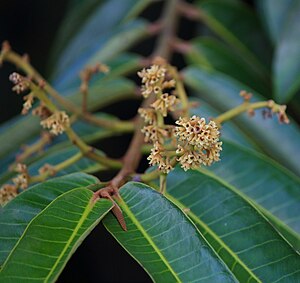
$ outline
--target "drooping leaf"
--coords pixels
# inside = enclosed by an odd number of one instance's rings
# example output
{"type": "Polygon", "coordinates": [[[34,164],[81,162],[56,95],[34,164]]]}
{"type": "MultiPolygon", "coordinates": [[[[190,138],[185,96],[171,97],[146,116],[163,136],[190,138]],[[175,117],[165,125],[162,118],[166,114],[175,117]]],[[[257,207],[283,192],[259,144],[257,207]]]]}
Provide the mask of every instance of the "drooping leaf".
{"type": "Polygon", "coordinates": [[[123,231],[117,221],[112,215],[108,215],[104,220],[105,226],[108,230],[116,239],[145,269],[155,282],[198,282],[202,281],[213,282],[236,282],[234,277],[220,261],[216,255],[203,239],[195,227],[190,221],[173,203],[169,201],[160,194],[149,187],[140,183],[135,183],[131,182],[123,186],[120,190],[121,199],[119,203],[124,215],[128,231],[123,231]]]}
{"type": "Polygon", "coordinates": [[[252,69],[261,79],[268,81],[269,72],[269,68],[265,66],[270,66],[270,57],[271,53],[269,44],[266,40],[256,14],[248,7],[240,1],[207,0],[209,1],[198,1],[197,6],[199,10],[201,19],[204,23],[222,39],[231,46],[252,69]]]}
{"type": "Polygon", "coordinates": [[[273,84],[275,92],[274,97],[280,102],[287,102],[299,91],[300,87],[300,63],[298,59],[295,59],[300,57],[300,43],[299,39],[300,33],[300,27],[298,23],[300,16],[300,0],[295,0],[291,8],[288,16],[283,20],[285,21],[283,30],[279,39],[278,38],[278,42],[274,57],[273,70],[273,84]]]}
{"type": "MultiPolygon", "coordinates": [[[[240,282],[276,282],[284,279],[288,282],[295,282],[299,279],[300,261],[300,257],[283,238],[279,235],[265,218],[246,200],[241,196],[238,190],[220,179],[214,178],[208,174],[192,171],[186,172],[178,168],[168,176],[168,192],[171,196],[171,200],[185,210],[187,214],[197,226],[208,242],[215,250],[240,282]]],[[[226,169],[226,165],[220,163],[218,166],[226,169]]],[[[249,170],[248,174],[254,173],[249,170]]]]}
{"type": "Polygon", "coordinates": [[[58,42],[55,47],[53,52],[54,54],[52,58],[58,62],[57,66],[61,66],[62,62],[74,60],[79,57],[98,41],[101,37],[106,36],[107,32],[112,32],[116,26],[121,23],[125,23],[129,20],[135,17],[152,2],[148,0],[137,1],[133,0],[110,0],[108,1],[86,1],[77,3],[71,11],[62,25],[58,37],[58,42]],[[68,45],[63,50],[63,48],[67,41],[68,41],[68,45]],[[59,57],[61,59],[57,60],[59,53],[61,53],[59,57]],[[59,39],[63,38],[62,43],[59,39]],[[74,25],[74,17],[76,21],[74,25]],[[70,32],[71,29],[74,32],[70,32]],[[68,35],[66,40],[66,34],[68,35]]]}
{"type": "Polygon", "coordinates": [[[97,179],[95,177],[82,173],[76,173],[53,179],[36,185],[23,192],[3,207],[0,211],[0,266],[2,265],[7,257],[22,235],[27,226],[33,218],[46,208],[52,201],[62,194],[75,188],[86,187],[89,185],[97,183],[97,179]]]}
{"type": "Polygon", "coordinates": [[[270,96],[271,91],[269,85],[265,81],[260,79],[251,69],[244,61],[239,54],[235,52],[232,48],[226,45],[220,41],[210,37],[201,37],[193,40],[191,43],[192,44],[191,48],[186,55],[188,63],[191,65],[195,64],[200,66],[219,71],[228,75],[234,78],[255,90],[261,93],[265,96],[270,96]]]}
{"type": "Polygon", "coordinates": [[[290,242],[300,251],[300,217],[298,212],[300,205],[300,179],[272,160],[261,154],[233,143],[226,141],[224,144],[220,163],[215,165],[210,168],[216,175],[237,188],[244,194],[248,196],[251,200],[273,223],[290,242]]]}
{"type": "Polygon", "coordinates": [[[139,19],[137,19],[116,27],[114,30],[108,30],[100,37],[93,38],[94,44],[89,45],[76,56],[70,55],[62,57],[53,77],[53,83],[56,88],[60,90],[64,90],[68,88],[69,84],[73,81],[78,78],[79,73],[85,66],[107,61],[118,55],[120,52],[124,51],[138,41],[143,38],[148,34],[146,21],[139,19]],[[125,37],[127,41],[123,41],[125,37]]]}
{"type": "Polygon", "coordinates": [[[64,193],[58,197],[52,202],[29,223],[26,229],[4,263],[0,275],[0,282],[32,281],[47,282],[55,282],[64,267],[71,256],[86,237],[92,230],[109,211],[113,205],[111,201],[105,199],[101,199],[96,201],[93,198],[93,192],[85,188],[76,188],[64,193]]]}
{"type": "Polygon", "coordinates": [[[291,10],[295,8],[295,4],[296,4],[298,0],[272,1],[274,0],[257,0],[255,2],[258,8],[260,13],[260,17],[266,28],[272,40],[275,44],[279,41],[282,31],[286,25],[286,21],[291,10]]]}
{"type": "MultiPolygon", "coordinates": [[[[250,118],[247,114],[240,115],[235,121],[242,131],[249,135],[265,152],[269,153],[272,157],[291,169],[298,174],[300,174],[299,166],[300,154],[298,148],[298,142],[300,138],[299,130],[293,119],[289,125],[280,125],[276,118],[265,120],[258,112],[255,116],[250,118]]],[[[204,98],[214,106],[223,111],[228,110],[242,103],[242,99],[239,95],[240,90],[247,90],[253,93],[253,101],[260,101],[264,100],[261,96],[253,91],[248,87],[229,77],[221,73],[198,68],[188,67],[183,73],[186,84],[196,90],[199,97],[204,98]]]]}

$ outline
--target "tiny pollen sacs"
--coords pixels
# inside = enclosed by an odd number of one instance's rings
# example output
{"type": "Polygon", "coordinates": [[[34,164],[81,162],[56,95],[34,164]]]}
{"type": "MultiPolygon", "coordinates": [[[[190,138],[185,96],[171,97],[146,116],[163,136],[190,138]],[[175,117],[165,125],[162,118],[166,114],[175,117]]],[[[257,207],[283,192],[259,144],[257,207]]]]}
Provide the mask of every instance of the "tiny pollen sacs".
{"type": "Polygon", "coordinates": [[[140,108],[138,112],[145,121],[145,125],[142,130],[145,136],[145,142],[152,143],[153,147],[148,158],[150,166],[157,165],[159,170],[164,173],[168,173],[172,170],[174,165],[179,162],[184,170],[193,169],[202,165],[209,166],[213,163],[220,160],[220,152],[222,149],[222,142],[219,141],[220,134],[218,126],[213,120],[206,123],[205,118],[201,118],[197,116],[187,117],[181,117],[176,121],[176,125],[164,125],[164,118],[171,112],[178,110],[181,102],[177,96],[176,81],[170,76],[169,71],[171,67],[174,74],[174,68],[169,65],[162,59],[157,59],[154,61],[159,62],[137,73],[142,79],[141,93],[146,99],[151,95],[155,96],[156,100],[147,108],[140,108]]]}

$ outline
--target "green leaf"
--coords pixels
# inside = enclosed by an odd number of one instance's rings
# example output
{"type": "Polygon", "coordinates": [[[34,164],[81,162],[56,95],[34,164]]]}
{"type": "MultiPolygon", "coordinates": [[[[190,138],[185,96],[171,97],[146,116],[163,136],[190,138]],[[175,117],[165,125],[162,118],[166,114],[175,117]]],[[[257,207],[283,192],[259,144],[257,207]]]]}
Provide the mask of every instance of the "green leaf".
{"type": "MultiPolygon", "coordinates": [[[[266,219],[240,194],[238,190],[221,179],[215,178],[208,174],[195,171],[185,172],[178,168],[168,176],[168,192],[172,201],[181,207],[186,209],[188,215],[197,226],[211,246],[215,249],[224,262],[240,282],[278,282],[284,279],[288,282],[295,282],[299,279],[300,263],[299,255],[291,247],[274,229],[266,219]]],[[[226,170],[226,165],[219,163],[219,167],[226,170]]],[[[253,174],[253,171],[247,170],[247,174],[253,174]]]]}
{"type": "Polygon", "coordinates": [[[270,46],[264,36],[256,14],[252,11],[245,4],[240,1],[208,0],[210,1],[199,1],[197,6],[199,10],[201,20],[222,39],[233,48],[257,75],[268,82],[269,78],[269,68],[265,66],[270,66],[270,46]]]}
{"type": "Polygon", "coordinates": [[[294,7],[298,0],[272,1],[274,0],[257,0],[256,3],[258,7],[260,13],[260,17],[262,21],[265,25],[270,37],[274,43],[277,43],[281,37],[282,31],[287,24],[286,22],[288,15],[294,7]]]}
{"type": "Polygon", "coordinates": [[[273,66],[273,81],[275,93],[274,97],[280,102],[287,102],[296,94],[300,87],[300,62],[298,59],[300,56],[300,39],[299,41],[300,33],[299,19],[300,17],[300,0],[295,0],[293,5],[290,11],[289,16],[284,19],[285,24],[276,48],[274,61],[273,66]]]}
{"type": "Polygon", "coordinates": [[[58,55],[60,52],[60,61],[75,59],[97,42],[100,38],[104,36],[109,32],[113,32],[114,28],[121,23],[125,23],[135,17],[152,2],[148,0],[137,1],[133,0],[120,0],[97,1],[91,0],[78,2],[70,11],[62,24],[57,37],[53,52],[52,61],[54,62],[58,61],[58,55]],[[66,47],[64,46],[68,43],[66,47]]]}
{"type": "Polygon", "coordinates": [[[111,59],[137,42],[149,34],[147,30],[147,24],[145,20],[137,19],[126,23],[111,30],[107,30],[100,38],[98,37],[93,38],[94,43],[87,45],[85,49],[80,51],[76,49],[76,56],[72,53],[66,53],[59,62],[59,64],[56,69],[53,78],[53,83],[56,88],[60,90],[62,89],[66,89],[69,83],[73,80],[78,77],[79,72],[86,66],[100,62],[105,62],[110,59],[111,59]],[[123,41],[125,37],[127,41],[123,41]]]}
{"type": "MultiPolygon", "coordinates": [[[[300,156],[299,147],[300,131],[293,119],[289,125],[280,125],[276,119],[264,119],[258,112],[255,116],[250,118],[247,114],[240,115],[235,121],[242,131],[246,133],[255,143],[261,147],[263,151],[269,153],[274,158],[298,174],[300,174],[299,164],[300,156]]],[[[228,110],[242,103],[242,100],[238,93],[242,90],[247,90],[253,93],[253,101],[261,101],[264,99],[248,87],[229,77],[219,72],[208,71],[198,68],[188,67],[184,72],[184,79],[187,85],[193,88],[201,98],[205,98],[213,106],[223,111],[228,110]]]]}
{"type": "Polygon", "coordinates": [[[85,188],[76,188],[61,195],[52,202],[40,213],[36,217],[32,219],[28,226],[8,257],[4,264],[0,274],[0,282],[22,282],[24,281],[55,282],[64,267],[71,256],[86,237],[92,230],[109,211],[113,205],[111,201],[105,199],[101,199],[96,201],[93,198],[93,192],[85,188]]]}
{"type": "Polygon", "coordinates": [[[234,78],[255,90],[261,93],[265,96],[270,96],[270,87],[265,81],[260,79],[243,60],[240,55],[236,53],[233,49],[216,39],[209,37],[203,37],[192,40],[192,47],[186,55],[188,63],[197,65],[222,72],[234,78]]]}
{"type": "Polygon", "coordinates": [[[97,183],[97,178],[81,173],[75,173],[67,176],[56,178],[36,185],[19,194],[16,198],[4,206],[0,211],[0,266],[1,266],[22,235],[29,222],[56,198],[62,194],[75,188],[82,187],[86,187],[89,185],[97,183]]]}
{"type": "Polygon", "coordinates": [[[215,165],[210,168],[217,176],[236,187],[252,201],[273,223],[288,240],[294,245],[296,249],[300,250],[300,217],[298,212],[300,205],[300,195],[299,191],[300,183],[300,179],[266,156],[236,144],[226,141],[223,146],[221,158],[221,163],[215,165]]]}
{"type": "Polygon", "coordinates": [[[104,225],[108,230],[116,239],[142,266],[149,274],[153,281],[158,282],[198,282],[202,281],[213,282],[236,282],[234,277],[221,262],[190,221],[173,203],[169,201],[160,194],[149,187],[140,183],[131,182],[123,186],[120,190],[121,199],[119,203],[124,215],[128,231],[123,231],[117,221],[112,215],[108,215],[104,220],[104,225]]]}

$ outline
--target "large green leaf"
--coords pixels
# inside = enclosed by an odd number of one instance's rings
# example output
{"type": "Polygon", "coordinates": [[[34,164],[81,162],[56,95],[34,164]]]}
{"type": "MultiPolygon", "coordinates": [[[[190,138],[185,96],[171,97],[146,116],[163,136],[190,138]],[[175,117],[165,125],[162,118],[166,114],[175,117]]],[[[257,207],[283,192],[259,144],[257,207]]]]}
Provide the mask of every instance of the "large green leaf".
{"type": "Polygon", "coordinates": [[[290,100],[292,96],[296,94],[300,87],[300,62],[298,58],[300,57],[300,39],[299,41],[300,33],[299,19],[300,17],[300,0],[295,0],[291,8],[288,16],[284,20],[284,28],[278,41],[277,47],[275,53],[273,68],[273,81],[275,93],[275,98],[282,102],[286,102],[290,100]]]}
{"type": "Polygon", "coordinates": [[[240,55],[236,53],[233,49],[216,39],[209,37],[202,37],[194,40],[190,43],[192,44],[191,48],[186,55],[188,63],[194,65],[194,64],[199,65],[208,69],[214,69],[230,76],[249,86],[253,89],[261,93],[266,96],[270,96],[270,87],[265,81],[260,79],[243,60],[240,55]]]}
{"type": "Polygon", "coordinates": [[[108,215],[104,220],[105,226],[116,239],[145,269],[154,281],[159,282],[236,282],[235,278],[222,263],[191,222],[173,203],[169,201],[160,194],[149,187],[140,183],[132,183],[127,184],[120,189],[121,199],[119,203],[124,215],[128,231],[123,231],[117,221],[112,215],[108,215]]]}
{"type": "Polygon", "coordinates": [[[66,89],[68,85],[76,78],[77,78],[80,71],[87,65],[106,61],[116,56],[121,52],[125,50],[144,37],[148,34],[149,35],[147,28],[147,23],[143,20],[137,19],[116,27],[114,30],[108,30],[99,38],[93,38],[94,44],[89,45],[76,56],[72,56],[70,55],[62,57],[62,59],[54,74],[53,84],[58,90],[66,89]],[[125,37],[127,41],[123,41],[125,37]]]}
{"type": "Polygon", "coordinates": [[[207,0],[209,1],[199,1],[197,6],[200,12],[200,16],[203,22],[221,38],[232,47],[235,51],[239,53],[242,59],[246,63],[251,67],[254,72],[263,79],[268,81],[269,71],[267,66],[269,66],[271,57],[270,47],[263,33],[256,14],[248,7],[240,1],[207,0]]]}
{"type": "Polygon", "coordinates": [[[122,22],[122,24],[136,16],[148,5],[150,4],[150,0],[143,0],[139,1],[131,0],[123,0],[120,2],[119,0],[99,1],[89,1],[91,0],[78,2],[67,16],[61,26],[53,53],[54,53],[52,59],[56,61],[59,53],[61,52],[59,61],[57,66],[60,66],[63,62],[75,60],[99,41],[101,37],[106,36],[108,32],[112,33],[116,26],[122,22]],[[62,53],[61,51],[68,40],[68,44],[64,49],[62,53]]]}
{"type": "Polygon", "coordinates": [[[274,43],[278,42],[281,36],[282,31],[287,24],[286,19],[287,21],[288,15],[295,6],[298,0],[287,0],[283,1],[265,0],[257,0],[255,2],[259,9],[260,15],[262,21],[266,27],[271,39],[274,43]]]}
{"type": "Polygon", "coordinates": [[[248,196],[255,205],[263,211],[266,215],[288,240],[300,251],[300,217],[298,212],[300,205],[300,182],[299,178],[295,176],[277,163],[265,156],[254,151],[245,148],[233,143],[226,141],[223,146],[222,159],[221,163],[215,165],[210,168],[216,175],[239,189],[244,194],[248,196]]]}
{"type": "Polygon", "coordinates": [[[97,178],[81,173],[75,173],[67,176],[56,178],[34,186],[28,189],[19,195],[13,200],[0,209],[0,266],[1,266],[23,233],[26,227],[33,218],[38,214],[55,199],[62,194],[75,188],[82,187],[86,187],[89,185],[97,183],[97,178]]]}
{"type": "MultiPolygon", "coordinates": [[[[171,200],[184,209],[188,215],[195,223],[206,239],[219,255],[240,282],[278,282],[281,280],[285,282],[295,282],[299,279],[300,265],[300,257],[283,238],[279,235],[265,218],[246,200],[241,196],[237,189],[218,179],[212,177],[208,174],[193,171],[185,172],[178,168],[168,176],[168,192],[171,196],[171,200]]],[[[226,169],[226,164],[219,163],[218,166],[226,169]]],[[[253,174],[253,171],[248,170],[247,174],[253,174]]]]}
{"type": "MultiPolygon", "coordinates": [[[[298,174],[300,174],[299,164],[300,156],[299,147],[300,131],[293,119],[289,125],[280,125],[276,119],[264,119],[258,112],[255,116],[250,118],[247,114],[241,115],[234,121],[239,125],[240,129],[250,136],[263,150],[298,174]]],[[[201,98],[205,98],[214,107],[224,111],[232,108],[242,103],[242,99],[239,95],[240,90],[247,90],[253,93],[253,101],[262,101],[263,99],[260,95],[254,92],[248,87],[229,77],[219,72],[207,71],[204,69],[190,67],[184,70],[184,79],[187,85],[193,88],[201,98]]]]}
{"type": "Polygon", "coordinates": [[[0,282],[30,282],[34,281],[43,282],[55,282],[65,265],[77,248],[91,231],[109,211],[113,205],[111,201],[105,199],[93,200],[93,192],[85,188],[76,188],[61,195],[48,205],[44,210],[31,220],[26,229],[4,263],[0,275],[0,282]]]}

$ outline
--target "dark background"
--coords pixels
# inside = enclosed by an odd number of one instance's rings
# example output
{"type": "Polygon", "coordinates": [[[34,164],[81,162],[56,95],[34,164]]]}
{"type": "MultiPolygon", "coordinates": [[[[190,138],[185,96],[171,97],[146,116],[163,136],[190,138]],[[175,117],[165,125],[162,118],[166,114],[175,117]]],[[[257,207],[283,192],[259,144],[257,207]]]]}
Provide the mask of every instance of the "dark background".
{"type": "MultiPolygon", "coordinates": [[[[24,1],[16,0],[0,0],[0,42],[8,40],[14,50],[21,54],[28,53],[32,64],[43,76],[46,76],[47,60],[55,35],[67,9],[68,0],[28,0],[24,1]]],[[[136,262],[127,254],[104,228],[101,223],[87,238],[68,263],[58,281],[59,282],[151,282],[150,278],[136,262]]],[[[9,74],[15,70],[14,66],[5,63],[0,70],[0,123],[16,115],[21,112],[23,100],[20,97],[10,91],[12,86],[8,79],[9,74]]],[[[192,35],[196,28],[193,23],[185,20],[180,23],[180,36],[184,39],[189,39],[192,35]]],[[[150,51],[154,42],[147,42],[134,47],[133,50],[145,55],[150,51]]],[[[160,13],[161,5],[154,5],[154,7],[146,11],[143,15],[149,19],[155,19],[160,13]]],[[[118,105],[115,107],[105,109],[110,112],[117,112],[120,107],[124,110],[124,106],[118,105]]],[[[180,56],[175,56],[173,63],[180,67],[182,63],[180,56]]],[[[131,116],[132,112],[127,114],[131,116]]],[[[129,137],[125,144],[129,141],[129,137]]]]}

